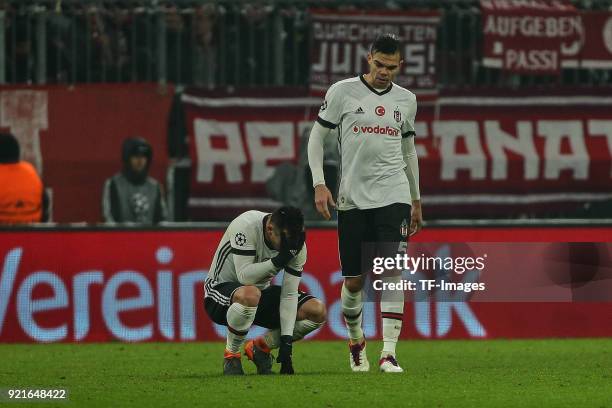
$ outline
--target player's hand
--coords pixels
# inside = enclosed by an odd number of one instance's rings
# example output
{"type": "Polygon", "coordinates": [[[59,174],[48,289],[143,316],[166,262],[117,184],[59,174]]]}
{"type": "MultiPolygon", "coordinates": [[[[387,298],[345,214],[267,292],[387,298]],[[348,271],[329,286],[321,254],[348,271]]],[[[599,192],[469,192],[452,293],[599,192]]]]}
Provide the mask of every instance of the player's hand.
{"type": "Polygon", "coordinates": [[[303,231],[293,240],[295,241],[291,244],[290,251],[293,255],[294,256],[296,256],[301,250],[302,249],[305,242],[306,233],[307,232],[303,231]]]}
{"type": "Polygon", "coordinates": [[[411,215],[410,232],[410,237],[416,234],[422,229],[423,223],[421,204],[420,200],[413,200],[412,203],[411,215]]]}
{"type": "Polygon", "coordinates": [[[279,251],[277,256],[273,257],[271,260],[275,267],[279,269],[285,267],[294,256],[294,255],[291,251],[291,246],[288,241],[286,235],[281,231],[281,239],[279,251]]]}
{"type": "Polygon", "coordinates": [[[280,374],[294,374],[294,371],[292,363],[292,336],[285,335],[280,337],[280,344],[277,362],[281,364],[280,374]]]}
{"type": "Polygon", "coordinates": [[[323,184],[320,184],[315,187],[315,203],[317,211],[327,220],[331,219],[331,215],[329,210],[328,205],[335,209],[336,205],[329,189],[323,184]]]}

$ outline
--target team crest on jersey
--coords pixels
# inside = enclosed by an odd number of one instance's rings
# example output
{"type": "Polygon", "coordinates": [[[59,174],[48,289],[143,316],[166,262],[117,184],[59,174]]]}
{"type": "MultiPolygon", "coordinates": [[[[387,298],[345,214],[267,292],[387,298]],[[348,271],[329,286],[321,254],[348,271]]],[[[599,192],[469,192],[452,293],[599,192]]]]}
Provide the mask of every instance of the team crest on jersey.
{"type": "Polygon", "coordinates": [[[244,246],[246,244],[247,240],[246,235],[241,232],[240,232],[235,235],[235,241],[236,245],[240,246],[244,246]]]}
{"type": "Polygon", "coordinates": [[[379,116],[384,116],[386,112],[385,107],[380,105],[375,108],[375,113],[379,116]]]}
{"type": "Polygon", "coordinates": [[[396,107],[394,111],[394,118],[396,122],[400,123],[401,121],[401,113],[399,109],[399,107],[396,107]]]}
{"type": "Polygon", "coordinates": [[[325,99],[320,107],[320,111],[323,111],[327,109],[327,102],[325,99]]]}
{"type": "Polygon", "coordinates": [[[408,235],[408,226],[407,221],[408,220],[404,219],[401,224],[400,229],[400,233],[403,238],[406,238],[408,235]]]}

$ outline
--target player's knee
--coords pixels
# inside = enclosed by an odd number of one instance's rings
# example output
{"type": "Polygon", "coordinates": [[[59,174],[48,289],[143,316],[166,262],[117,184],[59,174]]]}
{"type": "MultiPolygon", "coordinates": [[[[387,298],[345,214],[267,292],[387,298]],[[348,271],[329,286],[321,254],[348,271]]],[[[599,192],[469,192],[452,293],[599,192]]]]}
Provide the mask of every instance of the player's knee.
{"type": "Polygon", "coordinates": [[[325,304],[317,299],[312,299],[311,306],[308,311],[308,319],[316,323],[321,323],[326,321],[326,317],[327,313],[325,304]]]}
{"type": "Polygon", "coordinates": [[[345,278],[344,284],[345,286],[350,292],[355,293],[361,291],[361,290],[363,286],[363,280],[361,276],[357,276],[359,277],[349,277],[345,278]]]}
{"type": "Polygon", "coordinates": [[[235,291],[232,300],[245,306],[253,307],[258,305],[260,300],[261,292],[257,287],[253,286],[244,286],[235,291]]]}

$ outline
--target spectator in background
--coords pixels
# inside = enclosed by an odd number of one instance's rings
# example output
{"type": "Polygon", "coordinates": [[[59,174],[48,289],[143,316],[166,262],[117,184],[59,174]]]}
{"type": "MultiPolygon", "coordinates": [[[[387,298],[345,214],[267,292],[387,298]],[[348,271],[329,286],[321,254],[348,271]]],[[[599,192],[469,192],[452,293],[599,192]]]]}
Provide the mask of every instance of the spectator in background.
{"type": "Polygon", "coordinates": [[[48,221],[48,201],[43,184],[34,167],[26,161],[20,161],[20,147],[16,138],[11,134],[1,133],[0,138],[0,224],[23,224],[48,221]]]}
{"type": "Polygon", "coordinates": [[[148,176],[153,154],[150,144],[142,138],[135,137],[124,140],[122,148],[123,170],[107,180],[104,186],[102,204],[104,222],[112,223],[132,222],[147,225],[152,225],[167,220],[167,210],[160,184],[154,179],[148,176]]]}
{"type": "MultiPolygon", "coordinates": [[[[273,175],[266,181],[266,189],[270,197],[284,205],[300,208],[306,220],[320,220],[320,217],[314,205],[314,190],[312,186],[312,175],[308,164],[307,147],[311,128],[307,127],[303,132],[299,140],[299,154],[297,166],[290,162],[284,162],[275,167],[273,175]]],[[[324,167],[324,175],[330,183],[330,189],[335,198],[338,170],[339,154],[338,150],[337,139],[331,137],[325,139],[324,167]]]]}

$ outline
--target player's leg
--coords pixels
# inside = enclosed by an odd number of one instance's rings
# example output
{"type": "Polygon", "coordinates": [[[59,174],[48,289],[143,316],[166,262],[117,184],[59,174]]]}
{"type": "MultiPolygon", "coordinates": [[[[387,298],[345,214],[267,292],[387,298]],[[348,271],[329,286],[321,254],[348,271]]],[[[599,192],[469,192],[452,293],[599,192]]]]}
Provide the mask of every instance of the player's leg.
{"type": "MultiPolygon", "coordinates": [[[[399,253],[404,254],[406,250],[406,243],[410,220],[410,205],[397,203],[375,210],[375,223],[376,239],[378,243],[378,256],[389,257],[394,257],[399,253]]],[[[404,308],[404,291],[386,290],[380,293],[380,306],[382,321],[383,347],[379,364],[381,371],[388,372],[402,372],[403,370],[396,361],[396,345],[402,328],[404,308]]],[[[382,279],[386,282],[399,282],[401,278],[401,270],[393,270],[384,272],[382,279]]]]}
{"type": "Polygon", "coordinates": [[[369,371],[369,366],[366,353],[366,344],[362,327],[363,294],[362,293],[364,274],[362,262],[362,252],[364,243],[367,239],[368,231],[367,211],[355,209],[351,210],[338,212],[338,228],[340,263],[344,280],[341,290],[341,302],[343,315],[348,331],[350,356],[350,366],[353,371],[369,371]]]}
{"type": "MultiPolygon", "coordinates": [[[[256,365],[259,374],[267,374],[271,373],[272,358],[270,354],[272,350],[278,348],[280,344],[280,299],[281,287],[274,285],[262,291],[259,307],[254,324],[271,329],[262,336],[248,342],[245,346],[245,352],[250,360],[256,365]]],[[[298,308],[293,334],[293,340],[297,341],[303,338],[311,332],[323,326],[326,320],[326,309],[324,303],[304,291],[299,291],[298,308]]]]}
{"type": "Polygon", "coordinates": [[[300,295],[300,301],[298,305],[298,311],[293,334],[293,341],[297,341],[302,339],[310,333],[323,326],[327,318],[325,305],[318,299],[303,292],[300,295]]]}
{"type": "Polygon", "coordinates": [[[211,286],[206,286],[205,310],[213,322],[227,327],[226,347],[224,354],[224,375],[239,375],[244,374],[240,360],[240,348],[253,322],[260,296],[260,290],[253,286],[244,286],[234,282],[226,282],[211,286]]]}
{"type": "MultiPolygon", "coordinates": [[[[320,300],[304,292],[300,291],[296,321],[293,333],[293,341],[298,341],[302,339],[310,333],[316,330],[324,325],[326,320],[326,307],[320,300]]],[[[268,331],[262,336],[254,340],[254,345],[268,351],[279,347],[280,341],[280,329],[276,328],[268,331]]]]}

